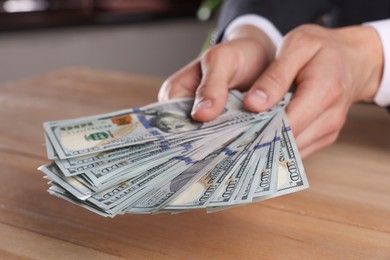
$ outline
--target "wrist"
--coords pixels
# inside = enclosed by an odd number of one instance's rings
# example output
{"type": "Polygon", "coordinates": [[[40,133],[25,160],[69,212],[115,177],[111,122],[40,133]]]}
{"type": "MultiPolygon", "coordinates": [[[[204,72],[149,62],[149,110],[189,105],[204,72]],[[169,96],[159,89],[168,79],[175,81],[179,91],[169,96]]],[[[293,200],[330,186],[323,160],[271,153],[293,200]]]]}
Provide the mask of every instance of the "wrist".
{"type": "Polygon", "coordinates": [[[352,69],[352,84],[357,88],[357,92],[355,94],[354,101],[369,100],[373,100],[379,88],[382,76],[384,63],[382,46],[379,36],[373,28],[366,26],[352,26],[343,28],[337,30],[340,37],[343,37],[345,49],[347,55],[346,60],[349,61],[352,69]]]}

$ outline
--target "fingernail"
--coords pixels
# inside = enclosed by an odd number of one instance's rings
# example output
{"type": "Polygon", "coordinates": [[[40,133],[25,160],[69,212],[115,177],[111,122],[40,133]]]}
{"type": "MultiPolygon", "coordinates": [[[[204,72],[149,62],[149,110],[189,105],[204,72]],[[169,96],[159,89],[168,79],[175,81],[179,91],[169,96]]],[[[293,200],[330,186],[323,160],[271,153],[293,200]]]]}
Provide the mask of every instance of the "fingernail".
{"type": "Polygon", "coordinates": [[[266,93],[261,90],[253,90],[255,91],[251,91],[248,95],[247,101],[253,106],[256,107],[259,105],[262,105],[266,103],[268,98],[266,93]]]}
{"type": "Polygon", "coordinates": [[[207,109],[212,107],[212,103],[211,100],[202,100],[196,104],[192,110],[191,115],[192,113],[192,115],[201,110],[207,109]]]}

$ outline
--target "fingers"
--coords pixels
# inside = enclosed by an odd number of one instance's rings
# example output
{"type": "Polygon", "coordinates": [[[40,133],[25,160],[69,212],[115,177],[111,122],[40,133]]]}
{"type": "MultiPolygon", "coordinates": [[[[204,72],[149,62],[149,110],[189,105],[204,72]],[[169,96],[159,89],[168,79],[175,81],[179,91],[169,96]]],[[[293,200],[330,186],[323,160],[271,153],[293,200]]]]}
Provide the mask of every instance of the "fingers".
{"type": "Polygon", "coordinates": [[[194,104],[192,112],[192,116],[195,120],[202,121],[208,121],[214,119],[222,112],[227,100],[228,88],[229,90],[231,79],[235,73],[236,69],[234,62],[234,55],[227,46],[215,46],[212,51],[209,51],[204,54],[201,59],[201,67],[202,79],[196,91],[194,104]]]}
{"type": "Polygon", "coordinates": [[[297,86],[296,92],[286,110],[292,130],[297,139],[298,147],[303,157],[307,157],[312,153],[330,144],[335,141],[344,122],[346,111],[351,101],[344,95],[347,75],[342,58],[337,49],[329,43],[327,32],[315,26],[305,26],[287,35],[277,57],[255,82],[244,99],[244,104],[248,110],[255,112],[264,111],[279,102],[294,82],[297,86]]]}
{"type": "Polygon", "coordinates": [[[294,80],[297,87],[297,89],[290,103],[287,108],[287,112],[293,133],[296,137],[323,113],[333,106],[335,106],[344,97],[345,81],[346,75],[343,61],[337,49],[331,47],[327,39],[328,32],[323,29],[316,26],[303,26],[286,36],[285,40],[275,61],[270,65],[253,85],[244,100],[244,105],[250,110],[256,112],[267,109],[272,106],[282,98],[290,87],[294,80]]]}
{"type": "Polygon", "coordinates": [[[324,136],[314,141],[313,143],[306,147],[300,150],[300,155],[302,159],[304,159],[308,157],[319,150],[320,150],[325,147],[330,145],[330,144],[334,143],[337,138],[339,133],[338,132],[334,132],[324,136]]]}
{"type": "MultiPolygon", "coordinates": [[[[294,135],[298,136],[324,113],[326,113],[334,107],[338,106],[342,102],[348,102],[347,100],[343,100],[345,86],[343,82],[344,75],[342,63],[335,58],[331,57],[338,57],[332,55],[331,51],[324,50],[319,53],[307,64],[307,68],[301,71],[297,79],[297,89],[292,100],[286,109],[294,135]]],[[[333,119],[327,119],[330,123],[333,119]]]]}
{"type": "Polygon", "coordinates": [[[316,140],[333,133],[338,133],[342,128],[345,122],[347,111],[348,110],[341,107],[337,107],[333,109],[322,114],[309,125],[303,132],[296,136],[296,141],[297,145],[300,150],[305,148],[311,145],[316,140]]]}
{"type": "Polygon", "coordinates": [[[170,77],[163,83],[158,96],[159,101],[164,101],[172,98],[196,96],[192,112],[192,116],[195,120],[202,121],[209,121],[215,118],[222,112],[226,102],[229,86],[229,82],[235,73],[236,67],[234,52],[227,46],[215,46],[204,54],[198,59],[188,65],[170,77]]]}
{"type": "Polygon", "coordinates": [[[198,58],[165,80],[160,89],[158,95],[158,101],[166,101],[173,98],[188,97],[193,97],[201,79],[201,75],[200,62],[198,58]]]}
{"type": "Polygon", "coordinates": [[[347,111],[347,107],[346,109],[341,103],[340,105],[332,108],[322,113],[306,128],[298,135],[296,137],[296,141],[302,160],[308,157],[314,153],[334,143],[336,140],[345,122],[347,111]]]}
{"type": "Polygon", "coordinates": [[[232,40],[223,44],[215,46],[203,55],[201,59],[201,65],[202,79],[196,93],[195,103],[192,115],[194,119],[201,121],[208,121],[214,119],[222,112],[226,102],[228,90],[232,88],[243,90],[247,90],[264,70],[270,61],[269,56],[274,54],[274,47],[261,43],[257,40],[246,38],[241,39],[232,40]]]}
{"type": "Polygon", "coordinates": [[[333,143],[336,139],[345,122],[347,112],[347,108],[343,108],[345,107],[341,105],[333,108],[327,111],[322,114],[296,137],[296,142],[301,155],[304,158],[308,156],[318,150],[333,143]]]}
{"type": "Polygon", "coordinates": [[[259,41],[249,38],[235,39],[215,46],[206,51],[202,56],[179,71],[165,81],[159,93],[159,100],[162,101],[176,97],[195,96],[194,106],[192,112],[192,116],[195,120],[202,121],[208,121],[216,118],[222,112],[226,102],[228,90],[233,87],[244,91],[249,88],[262,72],[269,62],[269,51],[267,46],[263,46],[259,41]]]}
{"type": "Polygon", "coordinates": [[[318,29],[317,26],[302,26],[286,36],[276,58],[261,75],[248,92],[244,100],[244,104],[247,109],[254,112],[259,112],[267,109],[274,105],[281,100],[292,84],[295,78],[306,65],[316,54],[321,49],[321,42],[312,37],[307,31],[313,28],[318,29]]]}

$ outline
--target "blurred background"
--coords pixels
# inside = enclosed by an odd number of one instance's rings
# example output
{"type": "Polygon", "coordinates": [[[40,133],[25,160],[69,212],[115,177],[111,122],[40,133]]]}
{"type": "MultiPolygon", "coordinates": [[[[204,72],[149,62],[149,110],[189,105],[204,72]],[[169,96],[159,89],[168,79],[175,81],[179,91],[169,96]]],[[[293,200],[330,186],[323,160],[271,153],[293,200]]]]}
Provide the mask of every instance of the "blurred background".
{"type": "Polygon", "coordinates": [[[190,61],[198,55],[204,43],[215,24],[215,19],[209,12],[219,5],[221,1],[181,0],[0,0],[0,83],[24,78],[67,67],[82,66],[119,71],[136,74],[166,77],[190,61]]]}

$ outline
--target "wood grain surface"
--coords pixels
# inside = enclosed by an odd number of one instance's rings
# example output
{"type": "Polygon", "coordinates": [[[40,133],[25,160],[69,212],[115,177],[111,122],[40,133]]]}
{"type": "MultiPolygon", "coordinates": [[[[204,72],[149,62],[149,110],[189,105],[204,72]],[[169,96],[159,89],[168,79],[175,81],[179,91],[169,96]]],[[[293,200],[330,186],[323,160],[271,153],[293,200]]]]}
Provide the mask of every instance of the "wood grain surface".
{"type": "Polygon", "coordinates": [[[212,214],[199,210],[177,215],[126,215],[113,218],[104,218],[67,202],[51,196],[45,190],[49,187],[36,167],[47,162],[44,146],[42,122],[84,116],[144,105],[155,101],[162,79],[127,75],[111,72],[81,68],[74,68],[0,86],[0,259],[314,259],[390,259],[390,116],[385,110],[372,105],[360,104],[352,107],[345,127],[336,143],[304,161],[310,186],[307,190],[273,199],[212,214]]]}

